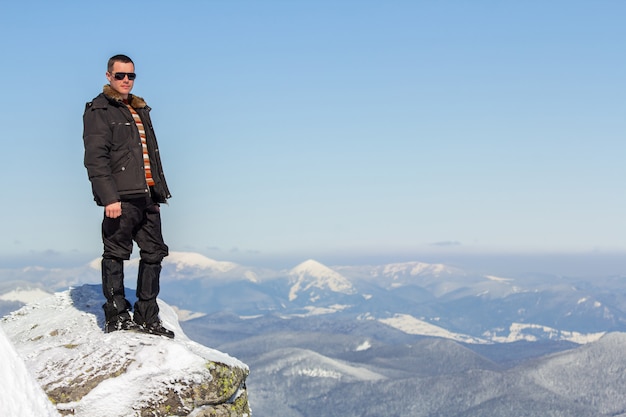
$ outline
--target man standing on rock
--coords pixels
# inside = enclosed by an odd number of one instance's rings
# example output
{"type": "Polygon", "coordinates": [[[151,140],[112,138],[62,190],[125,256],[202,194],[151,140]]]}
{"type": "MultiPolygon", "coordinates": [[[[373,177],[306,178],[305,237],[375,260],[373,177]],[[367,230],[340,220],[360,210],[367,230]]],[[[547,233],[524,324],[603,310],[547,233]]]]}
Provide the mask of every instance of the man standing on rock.
{"type": "Polygon", "coordinates": [[[142,98],[131,94],[136,76],[133,61],[126,55],[115,55],[109,59],[106,74],[109,84],[104,86],[103,92],[86,105],[83,117],[84,129],[83,137],[85,150],[84,161],[96,203],[104,208],[104,218],[102,224],[102,236],[104,248],[102,263],[102,285],[106,302],[103,306],[105,317],[105,331],[134,330],[174,338],[174,333],[162,326],[157,303],[162,259],[168,255],[168,248],[163,239],[161,229],[160,204],[166,202],[170,195],[163,172],[156,138],[149,114],[150,108],[142,98]],[[130,313],[131,303],[125,298],[123,261],[130,259],[134,240],[140,249],[140,259],[133,318],[130,313]]]}

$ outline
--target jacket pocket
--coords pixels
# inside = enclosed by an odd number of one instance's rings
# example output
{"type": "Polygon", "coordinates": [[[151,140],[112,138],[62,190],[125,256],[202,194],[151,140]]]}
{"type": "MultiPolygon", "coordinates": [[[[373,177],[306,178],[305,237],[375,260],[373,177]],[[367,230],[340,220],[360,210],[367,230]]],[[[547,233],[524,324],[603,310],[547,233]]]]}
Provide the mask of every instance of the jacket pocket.
{"type": "Polygon", "coordinates": [[[125,171],[128,167],[132,159],[132,152],[127,149],[119,151],[112,151],[111,155],[112,159],[112,173],[114,174],[125,171]]]}
{"type": "Polygon", "coordinates": [[[123,194],[131,192],[136,193],[146,190],[145,177],[140,161],[140,157],[130,150],[125,150],[120,159],[114,166],[112,174],[119,193],[123,194]]]}
{"type": "Polygon", "coordinates": [[[128,122],[114,122],[111,124],[112,136],[111,151],[114,152],[127,148],[130,143],[134,143],[136,127],[134,123],[128,122]]]}

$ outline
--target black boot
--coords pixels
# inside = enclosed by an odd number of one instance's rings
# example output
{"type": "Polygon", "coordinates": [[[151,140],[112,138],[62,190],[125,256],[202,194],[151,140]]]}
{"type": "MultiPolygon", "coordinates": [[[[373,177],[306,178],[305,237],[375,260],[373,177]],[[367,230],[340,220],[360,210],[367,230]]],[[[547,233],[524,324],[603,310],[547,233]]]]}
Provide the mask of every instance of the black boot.
{"type": "Polygon", "coordinates": [[[156,300],[160,289],[159,283],[160,277],[161,265],[148,263],[142,260],[139,264],[137,287],[136,292],[137,300],[134,307],[134,321],[139,324],[145,326],[146,324],[158,321],[159,308],[156,300]]]}
{"type": "Polygon", "coordinates": [[[175,336],[174,332],[168,329],[163,326],[161,320],[148,324],[141,327],[141,331],[150,334],[164,336],[170,338],[174,338],[175,336]]]}
{"type": "Polygon", "coordinates": [[[158,335],[162,335],[170,338],[174,338],[174,332],[164,328],[159,318],[159,308],[156,300],[160,290],[160,273],[162,268],[160,263],[156,264],[146,262],[142,260],[139,265],[138,281],[136,294],[137,298],[134,309],[134,321],[141,326],[143,331],[150,334],[158,335]]]}
{"type": "Polygon", "coordinates": [[[103,306],[105,317],[105,329],[106,333],[118,330],[131,330],[138,328],[132,321],[129,313],[131,306],[130,302],[125,297],[124,282],[123,261],[119,259],[109,258],[103,258],[101,263],[102,269],[102,283],[103,293],[107,301],[103,306]]]}

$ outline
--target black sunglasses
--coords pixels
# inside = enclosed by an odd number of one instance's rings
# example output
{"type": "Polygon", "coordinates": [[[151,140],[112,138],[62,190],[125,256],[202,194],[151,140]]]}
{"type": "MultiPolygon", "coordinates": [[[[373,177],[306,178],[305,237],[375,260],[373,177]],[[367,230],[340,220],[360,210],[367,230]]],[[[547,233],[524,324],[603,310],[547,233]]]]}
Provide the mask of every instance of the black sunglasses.
{"type": "Polygon", "coordinates": [[[136,73],[132,72],[126,73],[128,72],[118,72],[114,74],[113,73],[114,78],[121,81],[122,80],[127,76],[128,76],[128,79],[132,81],[133,80],[136,78],[136,73]]]}

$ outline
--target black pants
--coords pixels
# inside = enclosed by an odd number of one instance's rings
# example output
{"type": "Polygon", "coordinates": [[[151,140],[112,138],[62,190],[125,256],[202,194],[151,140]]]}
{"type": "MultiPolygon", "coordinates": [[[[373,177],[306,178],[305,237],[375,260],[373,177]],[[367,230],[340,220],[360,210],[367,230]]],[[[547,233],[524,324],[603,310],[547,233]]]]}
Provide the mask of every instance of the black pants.
{"type": "Polygon", "coordinates": [[[102,225],[102,234],[104,249],[102,264],[102,278],[103,292],[107,301],[103,307],[105,312],[105,318],[107,322],[113,321],[121,317],[125,319],[129,317],[130,303],[125,299],[123,261],[129,259],[133,248],[133,240],[137,243],[140,250],[140,260],[136,292],[137,300],[134,307],[134,321],[140,324],[150,324],[158,321],[159,310],[156,300],[160,289],[159,284],[162,259],[168,255],[168,248],[162,237],[160,212],[158,206],[149,199],[140,198],[122,202],[122,215],[115,219],[104,217],[102,225]]]}

